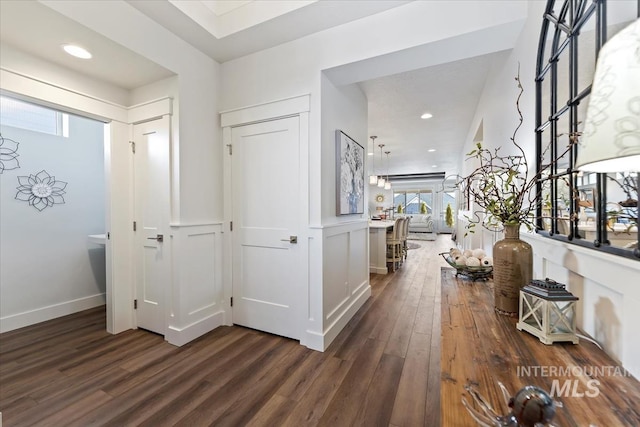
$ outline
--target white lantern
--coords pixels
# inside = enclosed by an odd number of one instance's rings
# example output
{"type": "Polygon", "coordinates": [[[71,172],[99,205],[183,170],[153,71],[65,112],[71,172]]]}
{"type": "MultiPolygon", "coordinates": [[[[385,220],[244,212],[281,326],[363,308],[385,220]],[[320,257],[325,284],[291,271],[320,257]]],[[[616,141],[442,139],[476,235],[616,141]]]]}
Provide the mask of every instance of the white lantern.
{"type": "Polygon", "coordinates": [[[516,326],[518,330],[524,330],[539,338],[542,343],[549,345],[557,341],[570,341],[574,344],[578,344],[578,338],[576,334],[576,303],[579,299],[566,290],[564,285],[549,279],[542,280],[534,280],[520,290],[519,320],[516,326]]]}

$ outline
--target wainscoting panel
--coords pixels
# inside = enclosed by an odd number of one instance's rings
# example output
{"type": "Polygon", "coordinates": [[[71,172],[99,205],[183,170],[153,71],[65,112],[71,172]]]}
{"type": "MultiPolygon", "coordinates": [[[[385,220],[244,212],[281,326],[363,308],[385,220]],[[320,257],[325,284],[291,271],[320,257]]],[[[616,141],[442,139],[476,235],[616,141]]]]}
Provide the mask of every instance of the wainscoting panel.
{"type": "Polygon", "coordinates": [[[302,292],[301,299],[301,317],[304,329],[301,337],[300,344],[314,350],[325,351],[324,336],[323,307],[323,274],[324,270],[323,263],[323,231],[322,227],[311,227],[308,229],[307,246],[307,262],[308,268],[306,272],[306,283],[307,289],[302,292]]]}
{"type": "Polygon", "coordinates": [[[167,300],[171,302],[166,339],[172,344],[180,346],[224,324],[225,307],[222,283],[222,223],[215,224],[172,225],[172,241],[174,257],[173,264],[173,283],[167,300]]]}
{"type": "Polygon", "coordinates": [[[324,260],[324,281],[325,285],[323,294],[324,318],[331,319],[335,314],[339,310],[348,302],[350,295],[349,271],[350,239],[350,233],[343,233],[325,236],[324,249],[325,253],[324,260]]]}
{"type": "Polygon", "coordinates": [[[325,350],[328,346],[351,318],[371,295],[368,270],[368,221],[353,221],[355,222],[342,223],[323,227],[323,346],[325,350]]]}
{"type": "Polygon", "coordinates": [[[640,377],[640,342],[637,338],[637,326],[640,322],[640,286],[640,262],[557,241],[530,233],[521,233],[521,238],[532,245],[534,256],[534,279],[549,278],[565,284],[572,293],[580,298],[577,305],[577,326],[597,341],[610,356],[617,360],[636,377],[640,377]]]}
{"type": "Polygon", "coordinates": [[[349,233],[350,238],[349,253],[349,272],[350,296],[361,293],[363,286],[369,286],[368,261],[368,228],[360,228],[349,233]]]}

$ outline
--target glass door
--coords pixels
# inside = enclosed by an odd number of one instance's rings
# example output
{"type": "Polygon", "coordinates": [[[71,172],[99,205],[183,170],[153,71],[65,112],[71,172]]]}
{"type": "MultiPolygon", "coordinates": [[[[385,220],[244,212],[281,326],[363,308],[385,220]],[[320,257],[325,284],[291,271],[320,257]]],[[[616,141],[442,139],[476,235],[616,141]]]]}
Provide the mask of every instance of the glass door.
{"type": "Polygon", "coordinates": [[[438,227],[440,233],[452,233],[454,228],[457,215],[456,210],[456,194],[455,190],[441,191],[440,215],[438,227]]]}

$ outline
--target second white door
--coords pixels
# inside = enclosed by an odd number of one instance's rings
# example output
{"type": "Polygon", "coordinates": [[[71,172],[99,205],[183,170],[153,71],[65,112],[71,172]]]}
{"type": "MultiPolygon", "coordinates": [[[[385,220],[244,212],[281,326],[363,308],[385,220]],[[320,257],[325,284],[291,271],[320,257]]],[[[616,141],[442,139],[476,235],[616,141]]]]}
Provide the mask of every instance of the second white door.
{"type": "Polygon", "coordinates": [[[299,186],[299,117],[292,117],[232,128],[231,135],[233,151],[232,162],[233,226],[233,323],[291,338],[300,339],[300,323],[298,317],[300,288],[301,284],[298,275],[301,263],[301,251],[297,241],[299,229],[300,190],[299,186]]]}

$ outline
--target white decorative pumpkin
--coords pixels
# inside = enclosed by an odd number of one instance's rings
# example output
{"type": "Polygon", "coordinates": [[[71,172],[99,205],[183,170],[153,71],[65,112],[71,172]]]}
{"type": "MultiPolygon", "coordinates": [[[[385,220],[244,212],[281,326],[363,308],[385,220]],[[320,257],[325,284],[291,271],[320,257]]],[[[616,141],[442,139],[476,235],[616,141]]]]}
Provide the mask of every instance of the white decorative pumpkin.
{"type": "Polygon", "coordinates": [[[467,258],[463,255],[459,254],[454,257],[454,261],[456,265],[466,265],[466,262],[467,258]]]}
{"type": "Polygon", "coordinates": [[[473,256],[471,250],[467,249],[468,250],[464,250],[463,254],[465,257],[469,257],[473,256]]]}
{"type": "Polygon", "coordinates": [[[486,256],[486,252],[482,249],[474,249],[472,252],[472,256],[476,258],[481,259],[485,257],[486,256]]]}
{"type": "Polygon", "coordinates": [[[491,257],[485,257],[480,260],[482,266],[492,266],[493,264],[493,258],[491,257]]]}
{"type": "Polygon", "coordinates": [[[459,249],[455,248],[451,248],[449,252],[451,256],[454,256],[462,253],[461,252],[459,249]]]}
{"type": "Polygon", "coordinates": [[[478,267],[481,265],[479,259],[475,257],[468,257],[466,260],[466,265],[470,267],[478,267]]]}

